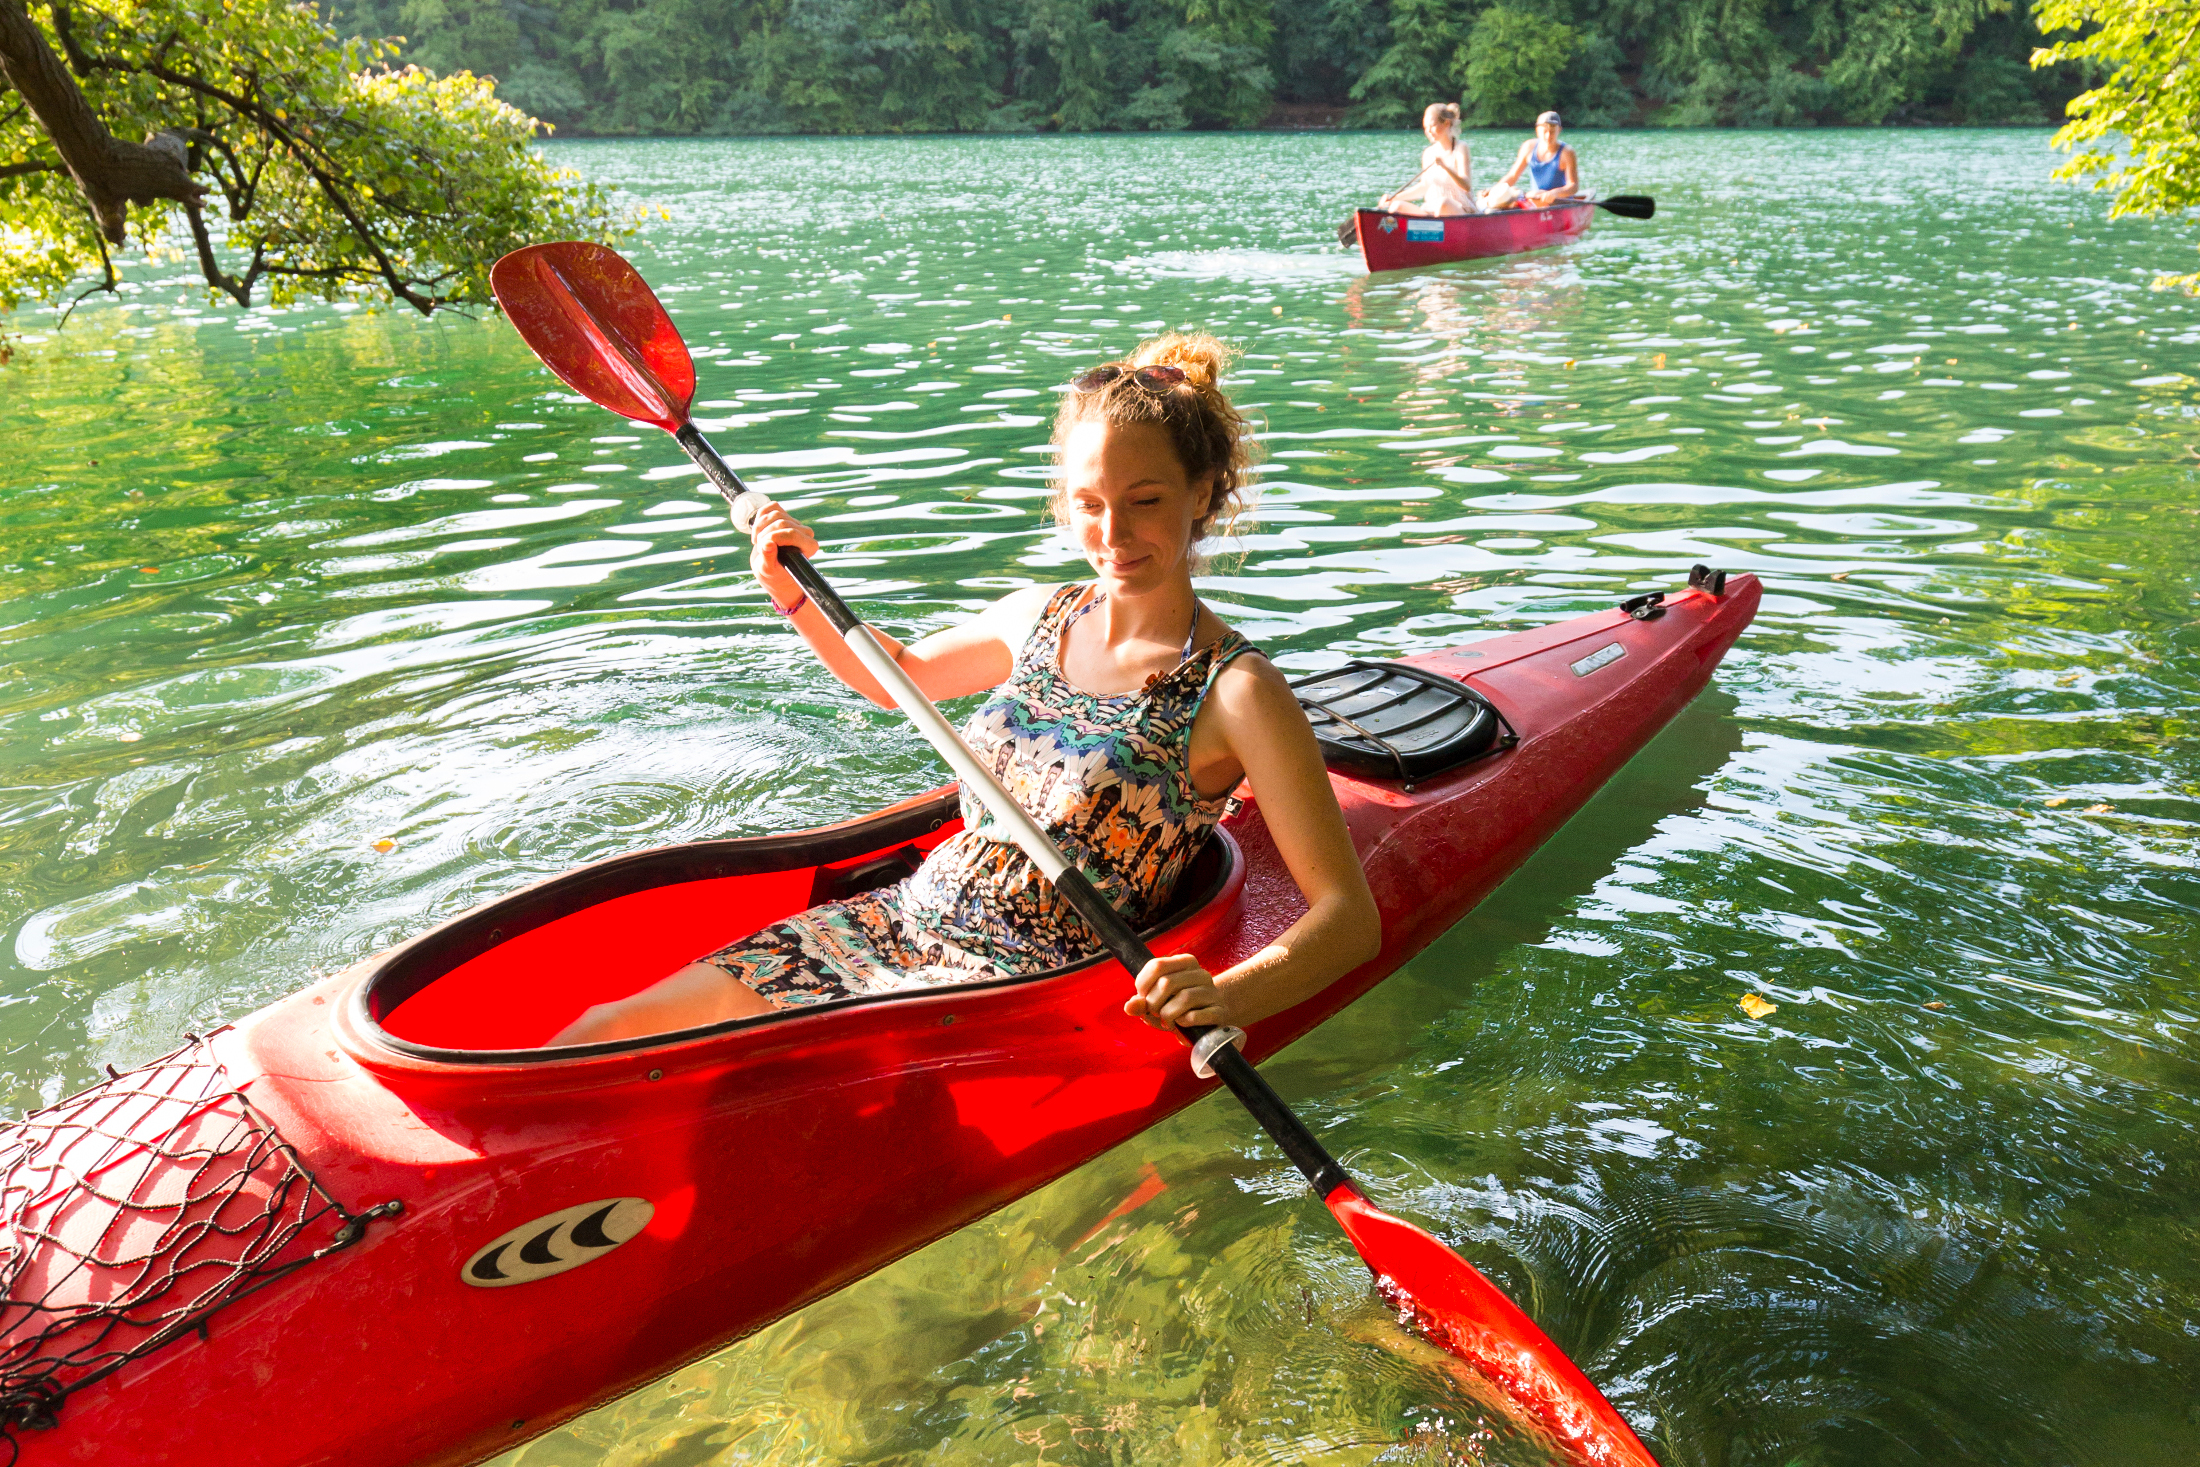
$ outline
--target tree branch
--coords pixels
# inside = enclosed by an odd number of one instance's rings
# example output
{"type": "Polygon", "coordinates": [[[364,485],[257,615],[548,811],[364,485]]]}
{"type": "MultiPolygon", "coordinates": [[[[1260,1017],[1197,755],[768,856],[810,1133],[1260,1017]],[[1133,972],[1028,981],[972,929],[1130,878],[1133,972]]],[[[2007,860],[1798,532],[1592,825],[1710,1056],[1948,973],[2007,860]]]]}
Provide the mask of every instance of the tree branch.
{"type": "Polygon", "coordinates": [[[79,294],[60,315],[56,329],[63,327],[78,305],[95,293],[114,293],[119,286],[112,258],[104,239],[98,238],[95,231],[95,241],[98,245],[103,273],[102,281],[79,294]]]}
{"type": "MultiPolygon", "coordinates": [[[[226,91],[201,78],[157,63],[142,67],[143,73],[215,99],[258,124],[268,135],[283,146],[315,182],[324,198],[341,214],[362,246],[373,258],[377,273],[391,293],[427,316],[442,302],[439,297],[424,297],[411,288],[414,282],[400,271],[389,256],[381,240],[361,217],[356,204],[330,167],[322,166],[325,154],[255,98],[226,91]]],[[[0,0],[1,9],[19,0],[0,0]]],[[[257,91],[257,78],[252,78],[252,91],[257,91]]]]}
{"type": "Polygon", "coordinates": [[[251,277],[240,282],[223,271],[219,266],[198,200],[185,201],[185,209],[203,275],[206,280],[232,297],[240,306],[250,308],[251,277]]]}
{"type": "Polygon", "coordinates": [[[182,140],[162,133],[145,144],[122,141],[109,132],[31,18],[24,0],[0,0],[0,76],[20,94],[49,137],[86,200],[100,235],[111,245],[125,242],[128,205],[162,199],[194,202],[205,192],[192,181],[186,166],[187,149],[182,140]]]}
{"type": "Polygon", "coordinates": [[[49,0],[49,9],[55,33],[59,40],[70,67],[78,77],[88,77],[93,69],[93,61],[82,49],[74,35],[73,16],[65,0],[49,0]]]}

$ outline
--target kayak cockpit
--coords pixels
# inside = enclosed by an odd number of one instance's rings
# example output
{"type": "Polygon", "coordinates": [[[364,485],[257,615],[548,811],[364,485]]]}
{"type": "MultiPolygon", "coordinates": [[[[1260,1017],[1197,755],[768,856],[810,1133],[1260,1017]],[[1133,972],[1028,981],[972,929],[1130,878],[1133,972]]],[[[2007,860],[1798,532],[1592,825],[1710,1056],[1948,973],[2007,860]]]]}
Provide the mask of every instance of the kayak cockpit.
{"type": "MultiPolygon", "coordinates": [[[[672,846],[610,858],[538,883],[453,918],[375,961],[357,992],[354,1015],[362,1031],[399,1052],[447,1062],[504,1064],[648,1047],[695,1034],[651,1035],[598,1045],[540,1048],[589,1006],[628,996],[701,955],[811,906],[888,885],[909,876],[930,850],[961,828],[955,792],[949,788],[822,830],[672,846]]],[[[1173,899],[1151,931],[1167,931],[1212,902],[1227,888],[1240,858],[1233,842],[1218,833],[1186,869],[1173,899]]],[[[916,989],[729,1022],[730,1028],[934,991],[916,989]]],[[[1051,975],[1037,974],[959,988],[1023,984],[1051,975]]]]}

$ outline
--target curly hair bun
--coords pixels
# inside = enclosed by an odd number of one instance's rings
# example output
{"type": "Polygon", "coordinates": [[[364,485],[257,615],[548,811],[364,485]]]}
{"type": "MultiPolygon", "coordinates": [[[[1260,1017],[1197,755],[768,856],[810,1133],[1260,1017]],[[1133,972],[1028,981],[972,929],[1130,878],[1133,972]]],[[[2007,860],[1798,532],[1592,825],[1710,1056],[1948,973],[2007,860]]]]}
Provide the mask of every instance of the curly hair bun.
{"type": "Polygon", "coordinates": [[[1141,343],[1128,360],[1131,367],[1172,366],[1184,372],[1191,383],[1202,388],[1217,387],[1221,378],[1237,355],[1236,351],[1212,335],[1201,333],[1169,333],[1141,343]]]}

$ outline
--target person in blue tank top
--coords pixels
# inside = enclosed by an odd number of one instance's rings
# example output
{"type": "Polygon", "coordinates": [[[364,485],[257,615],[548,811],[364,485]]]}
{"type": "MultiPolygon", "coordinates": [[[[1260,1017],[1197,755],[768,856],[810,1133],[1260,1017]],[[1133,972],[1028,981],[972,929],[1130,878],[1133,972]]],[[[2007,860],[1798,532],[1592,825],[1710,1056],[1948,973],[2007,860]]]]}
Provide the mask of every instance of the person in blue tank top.
{"type": "Polygon", "coordinates": [[[1561,119],[1556,111],[1544,111],[1536,121],[1536,137],[1523,144],[1510,170],[1483,195],[1482,204],[1485,211],[1515,206],[1541,208],[1580,194],[1579,166],[1573,149],[1560,141],[1561,119]],[[1525,174],[1528,187],[1519,187],[1525,174]]]}

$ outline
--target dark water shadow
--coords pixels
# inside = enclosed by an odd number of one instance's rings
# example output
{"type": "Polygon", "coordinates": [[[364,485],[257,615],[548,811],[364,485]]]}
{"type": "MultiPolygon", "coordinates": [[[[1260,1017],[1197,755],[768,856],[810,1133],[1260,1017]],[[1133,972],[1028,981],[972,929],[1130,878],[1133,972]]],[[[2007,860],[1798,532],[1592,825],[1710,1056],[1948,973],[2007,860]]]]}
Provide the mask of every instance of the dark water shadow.
{"type": "Polygon", "coordinates": [[[1262,1068],[1286,1097],[1316,1096],[1413,1056],[1425,1041],[1422,1029],[1473,996],[1477,984],[1500,967],[1514,948],[1544,941],[1625,855],[1651,837],[1661,820],[1702,808],[1708,782],[1742,746],[1742,728],[1734,716],[1735,699],[1714,688],[1701,695],[1632,759],[1566,825],[1462,921],[1391,977],[1262,1068]]]}

